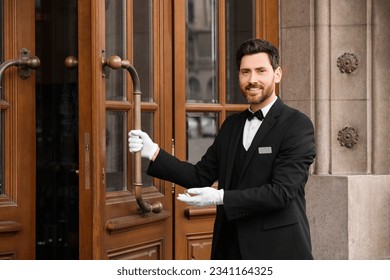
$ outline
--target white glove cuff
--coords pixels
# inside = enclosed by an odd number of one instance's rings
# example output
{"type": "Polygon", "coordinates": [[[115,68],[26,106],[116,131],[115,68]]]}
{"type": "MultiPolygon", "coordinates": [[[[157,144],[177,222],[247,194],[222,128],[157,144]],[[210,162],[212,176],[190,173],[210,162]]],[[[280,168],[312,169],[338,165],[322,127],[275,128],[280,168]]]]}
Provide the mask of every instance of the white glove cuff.
{"type": "Polygon", "coordinates": [[[221,190],[218,190],[218,200],[216,201],[216,205],[223,205],[224,190],[223,189],[219,189],[221,190]]]}
{"type": "Polygon", "coordinates": [[[153,143],[147,151],[147,153],[145,150],[145,158],[146,156],[149,160],[153,160],[152,159],[154,155],[158,149],[158,144],[154,143],[153,143]]]}

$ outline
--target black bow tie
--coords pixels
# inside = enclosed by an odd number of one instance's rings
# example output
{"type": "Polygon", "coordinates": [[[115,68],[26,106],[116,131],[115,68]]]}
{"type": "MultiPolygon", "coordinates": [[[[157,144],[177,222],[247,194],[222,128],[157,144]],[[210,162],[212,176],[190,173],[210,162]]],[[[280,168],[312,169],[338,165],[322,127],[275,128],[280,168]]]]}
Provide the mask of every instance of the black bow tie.
{"type": "Polygon", "coordinates": [[[261,122],[264,118],[263,114],[261,110],[261,109],[259,110],[254,113],[250,112],[252,111],[247,110],[246,113],[247,118],[249,121],[253,119],[255,117],[259,119],[261,122]]]}

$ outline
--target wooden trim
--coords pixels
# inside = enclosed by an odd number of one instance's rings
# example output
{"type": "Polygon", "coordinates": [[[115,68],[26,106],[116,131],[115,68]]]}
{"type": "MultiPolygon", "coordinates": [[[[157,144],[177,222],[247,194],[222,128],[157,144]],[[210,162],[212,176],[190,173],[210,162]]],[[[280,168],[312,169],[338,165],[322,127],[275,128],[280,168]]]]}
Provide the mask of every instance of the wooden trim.
{"type": "Polygon", "coordinates": [[[187,103],[186,106],[186,112],[221,112],[221,114],[225,114],[226,117],[228,111],[229,112],[239,112],[247,109],[248,108],[248,104],[212,104],[192,103],[187,103]]]}
{"type": "Polygon", "coordinates": [[[175,20],[174,29],[174,102],[174,116],[175,124],[174,128],[175,150],[175,156],[181,159],[185,159],[186,155],[186,149],[185,145],[186,141],[186,119],[182,116],[185,116],[186,94],[185,96],[186,88],[186,75],[185,77],[186,62],[186,11],[185,1],[179,0],[174,0],[174,16],[175,20]]]}
{"type": "Polygon", "coordinates": [[[105,227],[107,231],[111,234],[115,234],[125,232],[123,231],[128,231],[149,226],[151,224],[168,219],[171,215],[170,211],[163,210],[158,214],[150,213],[133,215],[111,219],[107,221],[105,227]]]}
{"type": "Polygon", "coordinates": [[[1,221],[0,224],[0,236],[7,234],[14,234],[22,230],[22,226],[20,223],[13,221],[1,221]]]}
{"type": "Polygon", "coordinates": [[[105,250],[103,232],[100,230],[104,227],[105,209],[106,188],[104,175],[105,169],[106,152],[105,141],[106,134],[105,125],[105,85],[103,77],[102,64],[103,50],[105,50],[105,1],[93,1],[89,0],[91,7],[91,56],[90,67],[92,87],[91,86],[92,124],[91,138],[92,144],[91,150],[94,157],[91,166],[91,189],[93,190],[92,219],[93,227],[92,244],[93,242],[92,255],[92,259],[103,259],[105,250]]]}
{"type": "MultiPolygon", "coordinates": [[[[218,87],[220,104],[226,104],[226,45],[226,0],[220,0],[218,7],[218,26],[217,24],[218,32],[218,76],[217,74],[218,80],[218,87]]],[[[223,122],[226,118],[226,113],[223,109],[219,115],[219,128],[223,122]]]]}
{"type": "Polygon", "coordinates": [[[94,156],[89,159],[86,158],[85,148],[84,144],[86,135],[89,135],[90,141],[89,155],[93,155],[92,145],[94,145],[94,140],[92,140],[92,109],[90,105],[92,102],[92,71],[91,66],[93,54],[91,40],[92,33],[91,18],[91,0],[79,0],[78,7],[78,60],[79,82],[78,86],[79,92],[78,99],[79,97],[79,167],[84,167],[89,160],[89,175],[81,170],[79,174],[79,259],[93,259],[93,195],[96,182],[93,179],[94,156]],[[90,182],[88,187],[87,182],[90,182]]]}
{"type": "MultiPolygon", "coordinates": [[[[125,101],[107,101],[106,100],[105,105],[106,110],[111,110],[116,111],[114,110],[121,111],[128,111],[133,108],[133,104],[129,102],[125,101]]],[[[121,69],[117,70],[120,71],[121,71],[121,69]]],[[[124,73],[127,74],[127,73],[128,72],[124,73]]]]}
{"type": "MultiPolygon", "coordinates": [[[[1,198],[0,202],[11,203],[16,201],[16,195],[17,191],[15,186],[17,166],[16,165],[16,147],[12,149],[11,143],[16,143],[16,132],[13,125],[16,119],[15,109],[15,105],[12,105],[5,113],[6,122],[4,128],[4,174],[5,194],[7,194],[5,201],[1,198]]],[[[17,12],[17,4],[13,1],[4,1],[4,19],[3,23],[4,29],[4,37],[8,39],[4,41],[4,60],[12,59],[18,57],[17,49],[17,45],[18,40],[16,36],[17,32],[16,16],[17,12]]],[[[16,72],[13,66],[11,69],[7,69],[3,76],[3,80],[4,86],[2,89],[5,99],[9,105],[15,103],[15,93],[17,93],[16,72]]]]}
{"type": "Polygon", "coordinates": [[[278,30],[279,26],[279,13],[278,0],[255,0],[255,10],[260,12],[256,16],[255,22],[256,26],[256,37],[263,38],[271,42],[277,46],[279,45],[279,34],[278,30]]]}
{"type": "Polygon", "coordinates": [[[216,207],[198,208],[187,207],[184,212],[185,215],[188,220],[205,219],[215,218],[216,212],[216,207]]]}

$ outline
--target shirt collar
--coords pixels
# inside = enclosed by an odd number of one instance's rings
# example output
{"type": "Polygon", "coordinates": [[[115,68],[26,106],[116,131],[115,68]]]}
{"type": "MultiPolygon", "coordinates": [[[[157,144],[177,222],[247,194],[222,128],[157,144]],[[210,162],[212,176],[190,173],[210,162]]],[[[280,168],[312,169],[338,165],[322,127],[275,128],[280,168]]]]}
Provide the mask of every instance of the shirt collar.
{"type": "MultiPolygon", "coordinates": [[[[261,108],[264,118],[265,118],[272,106],[276,101],[279,98],[276,96],[273,101],[269,104],[262,108],[261,108]]],[[[253,113],[255,113],[249,108],[248,110],[253,113]]]]}

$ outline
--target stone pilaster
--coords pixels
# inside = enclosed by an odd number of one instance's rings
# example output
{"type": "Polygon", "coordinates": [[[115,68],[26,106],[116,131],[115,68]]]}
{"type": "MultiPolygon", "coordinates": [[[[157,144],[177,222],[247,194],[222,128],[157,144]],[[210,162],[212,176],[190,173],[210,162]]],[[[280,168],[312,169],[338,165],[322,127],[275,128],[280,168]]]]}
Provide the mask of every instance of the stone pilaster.
{"type": "Polygon", "coordinates": [[[317,156],[307,188],[307,206],[313,239],[313,252],[316,259],[379,259],[390,258],[390,147],[388,139],[390,132],[390,81],[389,77],[390,53],[390,2],[385,0],[280,0],[280,45],[282,61],[283,77],[281,87],[281,97],[287,103],[301,110],[311,117],[316,128],[317,156]]]}

